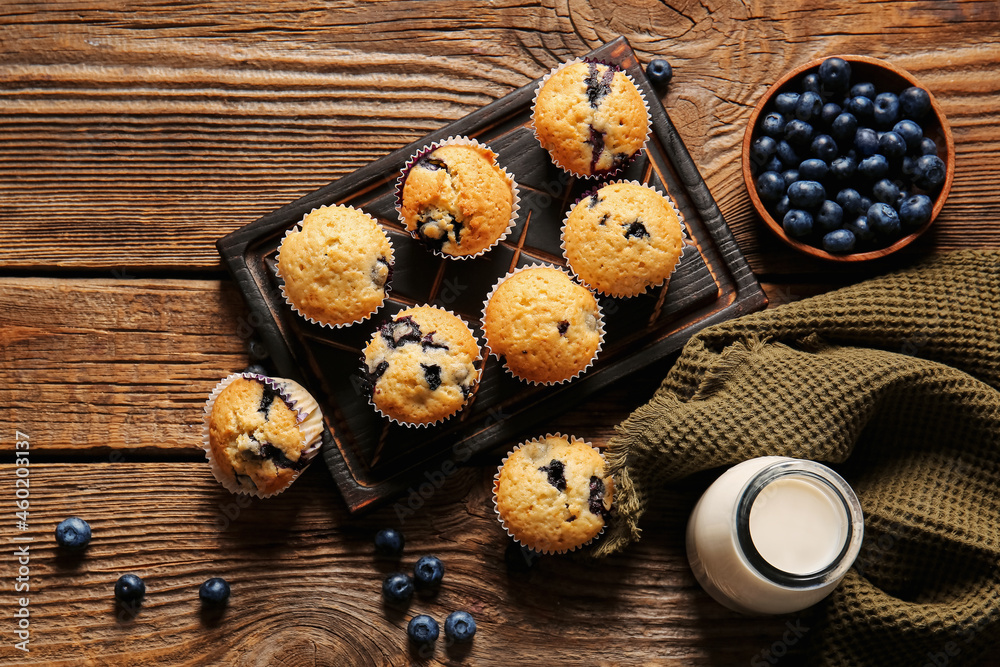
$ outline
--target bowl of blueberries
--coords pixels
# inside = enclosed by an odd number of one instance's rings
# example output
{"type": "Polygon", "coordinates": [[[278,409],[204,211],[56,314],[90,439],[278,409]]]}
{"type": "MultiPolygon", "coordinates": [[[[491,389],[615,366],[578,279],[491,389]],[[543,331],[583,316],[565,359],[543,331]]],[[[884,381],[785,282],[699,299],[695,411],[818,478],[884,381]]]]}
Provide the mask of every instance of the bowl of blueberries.
{"type": "Polygon", "coordinates": [[[768,90],[755,107],[744,137],[742,163],[744,178],[753,204],[769,228],[789,246],[812,256],[842,263],[877,259],[905,247],[927,230],[941,210],[951,187],[954,171],[954,146],[950,127],[934,96],[907,72],[884,61],[865,56],[845,55],[815,60],[790,71],[768,90]]]}

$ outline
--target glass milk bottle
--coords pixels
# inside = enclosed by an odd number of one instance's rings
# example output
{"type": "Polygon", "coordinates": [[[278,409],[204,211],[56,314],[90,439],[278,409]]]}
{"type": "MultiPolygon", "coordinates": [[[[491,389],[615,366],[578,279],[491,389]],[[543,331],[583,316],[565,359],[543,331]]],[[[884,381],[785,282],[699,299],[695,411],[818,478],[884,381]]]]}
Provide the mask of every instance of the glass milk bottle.
{"type": "Polygon", "coordinates": [[[730,609],[747,614],[781,614],[803,610],[824,598],[837,586],[859,553],[863,534],[863,515],[857,498],[850,486],[832,469],[813,461],[772,456],[750,459],[727,470],[707,489],[694,508],[687,527],[687,550],[690,564],[699,583],[713,598],[730,609]]]}

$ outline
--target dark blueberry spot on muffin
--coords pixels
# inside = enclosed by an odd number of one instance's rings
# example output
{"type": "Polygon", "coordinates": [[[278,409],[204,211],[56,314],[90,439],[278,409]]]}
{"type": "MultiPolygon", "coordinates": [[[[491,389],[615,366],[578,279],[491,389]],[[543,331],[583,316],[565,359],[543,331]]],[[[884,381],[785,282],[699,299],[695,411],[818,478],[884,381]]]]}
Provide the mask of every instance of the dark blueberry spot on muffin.
{"type": "Polygon", "coordinates": [[[265,384],[262,388],[263,389],[262,394],[258,408],[258,412],[263,413],[266,417],[277,393],[271,387],[265,384]]]}
{"type": "Polygon", "coordinates": [[[256,485],[253,480],[250,476],[237,473],[235,473],[236,480],[238,485],[242,488],[249,488],[255,490],[257,489],[256,485]]]}
{"type": "Polygon", "coordinates": [[[558,491],[562,492],[566,490],[565,467],[564,463],[556,459],[552,459],[548,466],[539,467],[539,471],[546,473],[549,483],[555,487],[558,491]]]}
{"type": "Polygon", "coordinates": [[[454,244],[459,245],[461,241],[460,239],[463,228],[464,230],[464,225],[461,221],[453,220],[453,226],[454,244]]]}
{"type": "Polygon", "coordinates": [[[421,340],[421,332],[419,326],[411,316],[404,316],[395,320],[384,323],[379,330],[389,348],[394,349],[402,346],[408,343],[419,343],[421,340]]]}
{"type": "Polygon", "coordinates": [[[625,229],[624,234],[626,238],[649,238],[650,236],[643,223],[638,219],[629,224],[625,229]]]}
{"type": "Polygon", "coordinates": [[[610,218],[610,214],[605,213],[598,222],[599,226],[605,226],[607,222],[610,218]]]}
{"type": "Polygon", "coordinates": [[[377,288],[383,288],[388,282],[391,276],[392,268],[385,257],[379,257],[371,270],[371,280],[377,288]],[[385,267],[385,276],[382,275],[381,267],[385,267]]]}
{"type": "Polygon", "coordinates": [[[301,458],[297,461],[293,461],[288,458],[282,450],[268,443],[261,445],[261,458],[272,460],[276,467],[296,470],[304,468],[305,462],[301,458]]]}
{"type": "Polygon", "coordinates": [[[596,193],[588,198],[588,208],[595,209],[597,205],[603,201],[596,193]]]}
{"type": "Polygon", "coordinates": [[[590,128],[590,136],[587,143],[592,147],[592,155],[590,168],[591,172],[596,172],[596,166],[599,161],[605,145],[605,134],[597,130],[592,125],[590,128]]]}
{"type": "Polygon", "coordinates": [[[438,343],[433,340],[433,334],[436,332],[431,332],[425,335],[424,335],[420,342],[422,348],[426,350],[429,349],[441,349],[446,351],[449,350],[449,346],[444,343],[438,343]]]}
{"type": "Polygon", "coordinates": [[[570,517],[566,519],[566,522],[572,522],[577,518],[575,515],[571,515],[570,517]]]}
{"type": "Polygon", "coordinates": [[[447,164],[442,160],[431,155],[433,154],[428,154],[418,159],[417,166],[433,171],[442,170],[442,169],[450,173],[447,164]]]}
{"type": "Polygon", "coordinates": [[[424,377],[431,391],[438,389],[441,385],[441,366],[434,364],[421,364],[424,373],[424,377]]]}
{"type": "Polygon", "coordinates": [[[570,325],[569,321],[564,320],[559,323],[558,328],[559,333],[561,336],[565,336],[567,332],[570,325]]]}
{"type": "Polygon", "coordinates": [[[377,364],[373,371],[366,371],[362,384],[362,388],[369,398],[373,395],[376,382],[378,381],[386,371],[390,365],[384,360],[377,364]]]}
{"type": "Polygon", "coordinates": [[[383,360],[376,367],[373,372],[369,374],[371,379],[373,383],[379,379],[385,372],[389,366],[388,362],[383,360]]]}
{"type": "Polygon", "coordinates": [[[591,513],[602,517],[606,517],[608,512],[605,508],[603,503],[605,491],[605,485],[602,479],[596,476],[591,476],[589,487],[590,492],[589,499],[589,509],[591,513]]]}
{"type": "Polygon", "coordinates": [[[463,395],[463,398],[468,399],[472,393],[473,389],[473,383],[470,381],[460,385],[460,389],[463,395]]]}
{"type": "Polygon", "coordinates": [[[418,225],[417,232],[418,237],[432,249],[440,251],[445,243],[449,240],[449,236],[454,236],[453,243],[459,244],[463,224],[455,219],[450,213],[432,207],[420,213],[417,220],[418,225]],[[450,224],[452,230],[447,229],[450,224]]]}
{"type": "Polygon", "coordinates": [[[588,102],[592,108],[597,109],[604,97],[608,95],[611,91],[611,84],[615,71],[607,67],[601,75],[597,63],[588,63],[588,74],[585,80],[587,90],[588,102]]]}

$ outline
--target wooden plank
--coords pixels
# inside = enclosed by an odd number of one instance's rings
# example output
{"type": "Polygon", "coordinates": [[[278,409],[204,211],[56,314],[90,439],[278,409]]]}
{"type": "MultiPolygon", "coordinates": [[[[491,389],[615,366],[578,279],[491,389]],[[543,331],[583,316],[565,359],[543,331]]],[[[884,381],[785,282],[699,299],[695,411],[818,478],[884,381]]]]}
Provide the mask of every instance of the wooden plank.
{"type": "Polygon", "coordinates": [[[739,170],[739,143],[753,103],[785,70],[824,53],[847,52],[884,57],[912,72],[934,90],[954,127],[958,156],[956,184],[935,232],[895,264],[932,251],[1000,244],[993,185],[1000,180],[1000,92],[994,83],[1000,79],[1000,19],[996,3],[858,4],[848,16],[829,6],[726,3],[669,6],[645,0],[621,13],[573,0],[565,11],[507,1],[368,3],[321,10],[299,0],[283,3],[249,2],[237,13],[220,13],[205,3],[163,3],[146,0],[117,13],[95,3],[69,2],[40,9],[32,3],[6,3],[0,10],[0,108],[0,267],[23,269],[86,268],[180,269],[219,268],[213,240],[502,96],[547,71],[554,63],[583,53],[620,32],[627,34],[642,60],[668,56],[678,72],[663,100],[756,273],[779,274],[828,271],[771,240],[752,213],[739,170]],[[655,27],[632,24],[647,15],[655,27]],[[820,24],[825,34],[810,38],[820,24]]]}
{"type": "MultiPolygon", "coordinates": [[[[549,656],[561,665],[631,664],[692,665],[747,664],[783,636],[786,619],[748,619],[727,611],[700,590],[689,571],[683,549],[684,521],[699,487],[681,488],[647,514],[645,538],[624,554],[596,564],[579,557],[541,557],[528,573],[508,572],[503,559],[508,540],[496,520],[489,496],[490,470],[460,470],[401,523],[390,506],[363,520],[349,518],[323,465],[313,465],[288,491],[274,498],[236,504],[234,498],[214,481],[205,463],[30,465],[30,530],[18,531],[11,518],[0,523],[0,541],[9,546],[13,537],[30,537],[30,653],[24,655],[6,640],[0,648],[0,662],[6,665],[71,665],[204,664],[237,665],[308,664],[349,665],[537,664],[549,656]],[[423,554],[436,554],[445,563],[446,575],[438,596],[416,597],[405,611],[382,606],[380,580],[389,572],[408,569],[423,554]],[[443,636],[426,656],[408,646],[404,627],[413,614],[428,613],[440,622],[457,608],[473,612],[479,629],[471,647],[447,647],[443,636]],[[70,514],[87,518],[93,529],[93,542],[80,558],[59,552],[51,535],[55,525],[70,514]],[[373,560],[371,542],[375,530],[385,525],[402,526],[408,545],[399,565],[373,560]],[[224,576],[233,588],[230,603],[221,617],[202,612],[196,588],[210,576],[224,576]],[[118,575],[136,572],[147,583],[146,599],[139,609],[115,607],[112,589],[118,575]]],[[[0,464],[0,496],[14,498],[14,467],[0,464]]],[[[0,607],[9,623],[15,610],[15,594],[0,595],[0,607]]]]}

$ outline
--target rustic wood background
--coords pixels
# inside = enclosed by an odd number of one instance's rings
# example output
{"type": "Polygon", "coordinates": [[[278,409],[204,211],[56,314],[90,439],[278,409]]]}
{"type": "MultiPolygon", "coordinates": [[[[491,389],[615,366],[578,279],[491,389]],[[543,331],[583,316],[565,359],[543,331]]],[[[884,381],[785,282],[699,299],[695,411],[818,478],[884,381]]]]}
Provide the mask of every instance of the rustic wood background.
{"type": "MultiPolygon", "coordinates": [[[[949,249],[1000,245],[1000,4],[992,0],[845,3],[826,1],[485,0],[181,2],[177,0],[4,1],[0,7],[0,446],[1,544],[0,659],[4,664],[99,665],[200,664],[266,665],[611,664],[746,665],[758,660],[785,632],[785,619],[746,619],[724,611],[697,588],[683,557],[683,522],[705,479],[668,492],[646,519],[644,541],[598,567],[573,558],[543,558],[527,573],[507,572],[503,537],[487,497],[494,459],[463,469],[401,524],[408,541],[404,567],[426,552],[440,555],[447,567],[446,583],[437,598],[415,600],[408,613],[382,608],[378,588],[390,566],[372,560],[370,538],[379,527],[401,523],[392,506],[364,518],[349,517],[321,463],[275,500],[239,504],[213,480],[198,448],[202,402],[218,379],[247,365],[246,311],[215,253],[215,239],[538,78],[556,64],[624,34],[642,61],[665,56],[675,67],[675,80],[661,98],[774,305],[815,294],[949,249]],[[930,233],[897,257],[869,266],[824,266],[787,250],[764,230],[752,211],[739,168],[739,147],[752,106],[769,84],[794,65],[835,52],[883,57],[913,73],[935,92],[953,126],[958,170],[948,204],[930,233]],[[443,638],[429,656],[408,648],[404,626],[412,613],[430,613],[441,621],[453,609],[470,609],[481,628],[471,648],[446,647],[443,638]],[[30,654],[14,650],[13,536],[31,536],[30,654]],[[31,436],[31,530],[14,529],[14,430],[31,436]],[[51,537],[55,524],[71,514],[90,520],[95,540],[81,559],[59,555],[51,537]],[[230,580],[234,596],[221,618],[200,612],[196,586],[214,574],[230,580]],[[138,613],[115,608],[111,587],[125,571],[145,577],[148,598],[138,613]]],[[[667,368],[661,363],[535,430],[567,430],[604,444],[620,420],[647,399],[667,368]]]]}

